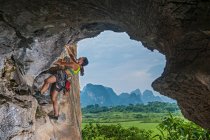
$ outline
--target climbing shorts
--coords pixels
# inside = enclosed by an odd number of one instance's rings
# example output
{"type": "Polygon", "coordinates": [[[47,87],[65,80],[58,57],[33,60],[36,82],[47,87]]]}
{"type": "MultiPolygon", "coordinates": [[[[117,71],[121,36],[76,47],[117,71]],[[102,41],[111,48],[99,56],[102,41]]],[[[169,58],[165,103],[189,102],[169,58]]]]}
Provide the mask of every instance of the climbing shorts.
{"type": "Polygon", "coordinates": [[[65,89],[66,91],[70,91],[71,85],[70,81],[68,80],[66,80],[65,85],[65,89]]]}
{"type": "Polygon", "coordinates": [[[66,75],[65,71],[61,70],[58,70],[56,74],[54,76],[56,77],[55,90],[59,92],[63,89],[65,89],[65,86],[67,78],[67,73],[66,75]]]}

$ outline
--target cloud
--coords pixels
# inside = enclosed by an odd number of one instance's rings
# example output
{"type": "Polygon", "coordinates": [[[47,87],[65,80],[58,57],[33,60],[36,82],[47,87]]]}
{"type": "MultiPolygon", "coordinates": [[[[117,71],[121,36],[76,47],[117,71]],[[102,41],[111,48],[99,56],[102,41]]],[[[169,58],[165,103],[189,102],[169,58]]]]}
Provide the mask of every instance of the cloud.
{"type": "Polygon", "coordinates": [[[123,92],[127,92],[139,88],[142,90],[147,89],[151,89],[151,85],[152,81],[162,73],[161,71],[165,65],[165,60],[164,56],[157,52],[158,51],[153,52],[143,47],[141,43],[133,40],[130,40],[128,35],[125,33],[115,33],[111,31],[102,32],[98,37],[83,40],[78,43],[79,49],[78,47],[79,56],[87,56],[90,62],[89,64],[85,69],[85,77],[80,77],[81,87],[85,86],[88,83],[102,84],[106,86],[109,86],[116,90],[118,93],[123,92]]]}
{"type": "Polygon", "coordinates": [[[165,65],[163,64],[158,64],[160,65],[155,65],[151,67],[148,71],[148,73],[150,73],[152,77],[155,77],[156,79],[157,76],[162,74],[164,70],[165,65]]]}

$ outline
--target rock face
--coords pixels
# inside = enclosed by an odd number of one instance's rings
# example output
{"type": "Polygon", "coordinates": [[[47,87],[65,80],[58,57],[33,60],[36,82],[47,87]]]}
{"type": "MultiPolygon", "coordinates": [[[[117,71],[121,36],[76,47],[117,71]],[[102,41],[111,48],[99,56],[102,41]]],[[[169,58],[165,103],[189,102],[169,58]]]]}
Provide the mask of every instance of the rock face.
{"type": "Polygon", "coordinates": [[[28,95],[20,95],[16,94],[12,91],[10,91],[7,89],[5,84],[8,84],[4,81],[0,80],[0,99],[1,97],[0,104],[0,139],[2,140],[13,139],[18,137],[22,137],[26,139],[30,139],[33,135],[33,133],[35,130],[35,124],[36,122],[35,117],[37,106],[37,102],[32,96],[28,95]]]}
{"type": "MultiPolygon", "coordinates": [[[[58,96],[59,108],[59,117],[57,121],[53,120],[48,117],[53,114],[53,107],[50,99],[49,92],[48,93],[45,97],[43,101],[38,100],[41,105],[40,104],[37,110],[36,116],[35,135],[33,135],[33,139],[31,140],[46,140],[50,139],[61,140],[68,140],[81,139],[80,124],[81,126],[81,117],[79,97],[79,83],[78,78],[76,75],[72,80],[72,86],[70,93],[66,96],[63,95],[62,91],[60,92],[58,96]]],[[[35,88],[39,88],[42,84],[43,80],[50,76],[49,72],[48,74],[41,74],[35,78],[34,87],[35,88]]]]}
{"type": "MultiPolygon", "coordinates": [[[[118,32],[125,31],[134,39],[142,42],[144,46],[151,50],[156,49],[166,56],[167,63],[164,72],[161,77],[154,81],[153,87],[162,94],[176,99],[182,110],[182,113],[189,119],[195,122],[205,128],[210,128],[210,69],[209,65],[210,57],[210,12],[210,2],[207,0],[159,0],[106,0],[102,1],[94,0],[73,0],[69,1],[65,0],[53,0],[49,1],[37,0],[0,0],[0,69],[3,69],[6,57],[10,58],[12,54],[17,63],[23,70],[26,83],[31,86],[33,85],[33,80],[43,71],[49,68],[54,60],[59,57],[65,44],[74,43],[84,38],[92,37],[97,35],[102,31],[109,29],[118,32]]],[[[76,122],[74,118],[80,118],[79,87],[78,79],[75,77],[75,105],[69,101],[65,102],[70,106],[69,110],[76,108],[77,112],[75,117],[70,117],[70,121],[76,122]]],[[[70,132],[68,136],[58,139],[80,139],[79,126],[74,124],[72,127],[62,127],[62,130],[70,132]]],[[[48,132],[55,127],[48,126],[44,131],[48,132]]],[[[7,139],[16,136],[8,133],[7,139]]],[[[48,139],[51,135],[49,132],[49,136],[42,139],[48,139]]],[[[81,124],[81,119],[80,119],[77,124],[81,124]]],[[[9,103],[9,107],[14,106],[9,103]]],[[[58,133],[60,129],[55,131],[58,133]]],[[[18,132],[15,129],[14,133],[18,132]]],[[[39,128],[38,125],[35,129],[39,128]]],[[[55,137],[50,139],[56,139],[55,137]]]]}

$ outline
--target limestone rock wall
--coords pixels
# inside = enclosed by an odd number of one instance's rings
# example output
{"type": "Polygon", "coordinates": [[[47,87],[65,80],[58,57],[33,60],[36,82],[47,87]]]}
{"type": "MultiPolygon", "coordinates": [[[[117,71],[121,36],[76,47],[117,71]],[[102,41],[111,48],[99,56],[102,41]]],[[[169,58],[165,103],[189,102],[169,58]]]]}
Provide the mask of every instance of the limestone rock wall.
{"type": "MultiPolygon", "coordinates": [[[[115,0],[105,0],[101,1],[97,0],[52,0],[48,1],[38,0],[0,0],[0,69],[4,69],[4,60],[12,55],[17,63],[16,65],[22,69],[23,78],[29,89],[33,92],[30,88],[34,83],[34,79],[41,73],[51,67],[53,62],[58,58],[63,51],[63,45],[70,43],[77,43],[80,39],[96,36],[102,31],[107,30],[112,30],[116,32],[127,32],[131,38],[142,42],[144,46],[151,50],[156,49],[166,56],[166,67],[161,77],[154,81],[153,88],[161,93],[177,100],[181,108],[184,115],[189,119],[195,122],[205,128],[210,128],[209,116],[210,112],[209,100],[210,96],[209,81],[209,64],[210,54],[209,56],[210,40],[210,2],[207,0],[115,0]]],[[[79,101],[79,84],[78,78],[74,80],[75,85],[73,94],[76,99],[76,106],[71,100],[66,101],[68,108],[66,106],[63,112],[73,115],[76,111],[70,112],[76,108],[77,110],[76,117],[79,121],[74,124],[81,124],[81,117],[79,101]]],[[[76,139],[80,139],[79,129],[78,125],[62,127],[69,132],[69,137],[65,139],[73,139],[76,135],[76,139]]],[[[52,126],[42,123],[34,128],[37,129],[43,124],[49,134],[44,139],[50,137],[53,131],[59,132],[60,129],[54,130],[52,126]]],[[[74,117],[66,116],[71,121],[76,122],[74,117]]],[[[49,108],[40,107],[46,112],[49,108]]],[[[47,123],[47,118],[42,120],[47,123]]]]}
{"type": "MultiPolygon", "coordinates": [[[[32,138],[32,140],[46,140],[50,139],[55,140],[80,140],[81,138],[81,124],[82,118],[80,106],[80,89],[79,85],[78,76],[74,76],[71,80],[71,91],[67,94],[69,95],[63,95],[63,92],[61,91],[58,96],[59,108],[59,116],[60,114],[58,121],[53,120],[48,116],[53,115],[53,109],[51,101],[49,95],[47,95],[44,101],[48,100],[46,104],[40,104],[36,115],[36,122],[34,134],[32,138]]],[[[50,76],[50,74],[52,70],[49,70],[49,72],[42,74],[35,78],[34,87],[32,88],[39,88],[43,85],[43,80],[50,76]]],[[[74,49],[76,55],[76,45],[74,49]]],[[[50,68],[53,69],[53,67],[50,68]]]]}
{"type": "Polygon", "coordinates": [[[36,122],[35,117],[37,106],[37,102],[32,96],[28,95],[21,95],[17,94],[12,91],[8,90],[6,87],[7,82],[2,80],[0,80],[0,99],[1,97],[0,104],[0,139],[3,140],[16,139],[13,137],[21,137],[25,139],[30,139],[33,135],[34,130],[35,132],[35,124],[36,122]]]}

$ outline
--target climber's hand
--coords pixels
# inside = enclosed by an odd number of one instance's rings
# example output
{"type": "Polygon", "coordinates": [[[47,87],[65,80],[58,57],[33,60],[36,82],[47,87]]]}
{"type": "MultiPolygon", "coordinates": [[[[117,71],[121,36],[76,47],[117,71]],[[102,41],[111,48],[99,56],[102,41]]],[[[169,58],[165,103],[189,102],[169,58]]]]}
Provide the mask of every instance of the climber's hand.
{"type": "Polygon", "coordinates": [[[68,90],[67,92],[66,90],[63,95],[66,96],[70,95],[69,94],[68,90]]]}
{"type": "Polygon", "coordinates": [[[53,64],[57,65],[61,65],[62,64],[62,60],[60,59],[53,64]]]}
{"type": "Polygon", "coordinates": [[[66,45],[65,47],[69,55],[70,56],[74,56],[73,50],[71,49],[73,49],[70,45],[70,47],[66,45]]]}

